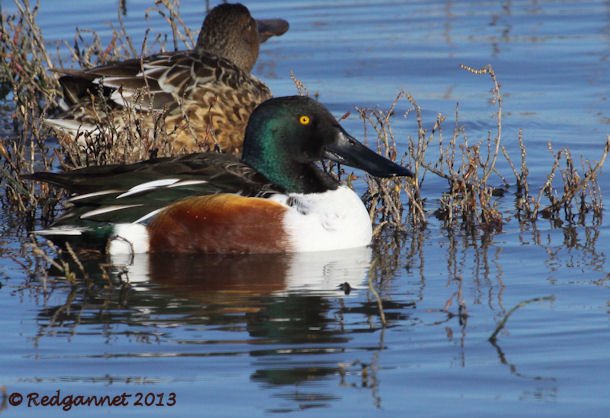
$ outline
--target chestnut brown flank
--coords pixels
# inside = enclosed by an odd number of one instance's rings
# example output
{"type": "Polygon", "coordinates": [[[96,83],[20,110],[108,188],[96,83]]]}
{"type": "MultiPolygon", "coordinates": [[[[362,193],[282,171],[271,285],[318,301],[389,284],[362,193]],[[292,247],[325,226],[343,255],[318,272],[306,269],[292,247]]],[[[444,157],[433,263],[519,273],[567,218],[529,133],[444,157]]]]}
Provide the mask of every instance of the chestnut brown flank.
{"type": "Polygon", "coordinates": [[[164,210],[155,217],[148,226],[150,237],[150,252],[204,253],[271,253],[286,252],[290,250],[288,239],[283,227],[283,218],[286,208],[278,203],[260,198],[251,198],[230,194],[218,194],[191,198],[177,203],[164,210]]]}

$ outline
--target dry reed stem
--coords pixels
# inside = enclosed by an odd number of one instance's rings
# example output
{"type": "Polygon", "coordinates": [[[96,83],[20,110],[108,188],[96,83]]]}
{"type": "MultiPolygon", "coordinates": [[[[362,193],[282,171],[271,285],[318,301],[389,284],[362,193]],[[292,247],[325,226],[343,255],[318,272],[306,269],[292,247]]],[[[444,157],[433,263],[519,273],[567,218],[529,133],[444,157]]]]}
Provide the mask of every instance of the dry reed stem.
{"type": "MultiPolygon", "coordinates": [[[[578,174],[574,169],[570,152],[566,149],[558,154],[556,161],[558,161],[562,153],[566,158],[568,168],[564,172],[564,192],[560,199],[553,199],[550,205],[541,210],[542,213],[556,212],[563,208],[571,207],[572,201],[578,192],[589,187],[591,187],[592,183],[596,183],[600,171],[603,166],[610,151],[610,134],[607,138],[604,149],[600,158],[596,165],[588,169],[583,178],[579,178],[578,174]]],[[[584,212],[584,207],[582,204],[580,212],[584,212]]],[[[551,186],[546,184],[547,191],[551,186]]],[[[598,205],[603,202],[599,201],[598,205]]]]}
{"type": "Polygon", "coordinates": [[[289,74],[289,75],[295,86],[299,95],[302,96],[310,96],[308,89],[307,89],[302,81],[298,78],[297,77],[293,71],[291,70],[289,74]]]}
{"type": "Polygon", "coordinates": [[[493,83],[492,93],[494,102],[497,103],[497,107],[496,118],[497,118],[496,135],[494,141],[494,151],[487,154],[487,160],[484,165],[486,168],[482,180],[483,183],[487,183],[489,177],[495,168],[495,166],[499,152],[502,135],[502,103],[503,99],[501,93],[499,84],[492,66],[489,64],[479,69],[475,69],[461,63],[460,67],[465,70],[474,74],[480,75],[481,74],[489,74],[490,77],[493,83]],[[491,163],[489,160],[491,155],[491,163]]]}
{"type": "Polygon", "coordinates": [[[145,13],[145,17],[148,18],[151,12],[156,12],[164,19],[171,29],[172,37],[173,50],[177,51],[183,48],[186,49],[190,49],[194,48],[195,42],[195,32],[188,27],[182,18],[179,9],[179,0],[155,0],[155,6],[147,9],[145,13]]]}

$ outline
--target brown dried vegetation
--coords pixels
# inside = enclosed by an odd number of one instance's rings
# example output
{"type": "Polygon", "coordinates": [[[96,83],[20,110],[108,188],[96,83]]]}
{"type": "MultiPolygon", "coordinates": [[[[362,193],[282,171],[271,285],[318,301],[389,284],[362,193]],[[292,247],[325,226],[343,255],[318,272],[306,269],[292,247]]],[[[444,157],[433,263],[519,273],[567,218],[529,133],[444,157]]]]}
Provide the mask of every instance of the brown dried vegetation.
{"type": "MultiPolygon", "coordinates": [[[[0,146],[2,185],[7,203],[15,210],[33,219],[36,209],[44,220],[49,221],[62,195],[59,191],[20,180],[20,174],[52,169],[58,165],[63,169],[92,165],[133,162],[155,155],[167,154],[168,141],[161,114],[155,130],[140,126],[134,108],[126,108],[120,118],[128,128],[119,133],[116,121],[100,114],[98,123],[99,133],[81,135],[81,140],[87,144],[84,150],[74,142],[57,138],[58,144],[53,140],[54,134],[44,123],[44,119],[57,109],[61,93],[55,68],[96,66],[112,60],[120,60],[165,50],[168,42],[167,36],[160,34],[153,36],[149,46],[149,30],[140,49],[135,48],[123,25],[121,9],[118,14],[119,28],[112,27],[112,39],[104,46],[99,36],[93,31],[77,29],[72,46],[65,42],[58,44],[53,57],[36,21],[40,1],[33,5],[27,0],[15,0],[17,14],[7,14],[2,11],[0,23],[0,88],[2,104],[0,111],[3,119],[12,120],[11,126],[5,125],[0,129],[0,146]],[[61,59],[70,56],[71,62],[67,63],[61,59]]],[[[169,23],[173,37],[172,48],[192,48],[193,34],[180,18],[175,2],[169,0],[159,0],[146,14],[158,13],[169,23]]]]}
{"type": "Polygon", "coordinates": [[[547,218],[559,225],[563,222],[584,224],[587,214],[598,220],[602,216],[603,202],[598,181],[600,171],[610,150],[610,135],[597,162],[583,161],[579,171],[569,149],[554,150],[549,142],[552,165],[546,182],[534,193],[528,181],[527,152],[521,131],[517,139],[521,157],[518,169],[503,143],[502,130],[502,96],[499,82],[491,65],[477,70],[462,64],[463,69],[475,75],[489,75],[492,82],[492,104],[496,106],[496,132],[489,132],[487,138],[471,145],[459,120],[459,113],[456,109],[454,128],[451,137],[447,142],[442,132],[446,117],[439,114],[429,129],[425,128],[420,107],[409,93],[401,91],[387,110],[373,109],[357,109],[365,125],[365,136],[371,127],[380,153],[409,166],[416,175],[414,179],[378,179],[367,177],[367,191],[364,198],[373,220],[378,220],[378,228],[388,225],[397,230],[405,230],[407,225],[418,227],[427,223],[427,214],[431,213],[448,227],[458,226],[468,231],[480,229],[500,231],[508,216],[498,208],[498,199],[513,190],[516,198],[514,215],[522,222],[534,222],[540,217],[547,218]],[[391,125],[391,119],[396,116],[395,108],[400,100],[407,100],[411,107],[403,116],[415,115],[418,129],[416,138],[408,137],[407,152],[401,155],[391,125]],[[445,179],[449,185],[438,201],[438,207],[431,210],[425,207],[426,201],[422,189],[428,172],[445,179]],[[515,178],[512,184],[497,169],[502,156],[515,178]],[[429,151],[435,144],[438,148],[433,159],[428,158],[429,151]]]}

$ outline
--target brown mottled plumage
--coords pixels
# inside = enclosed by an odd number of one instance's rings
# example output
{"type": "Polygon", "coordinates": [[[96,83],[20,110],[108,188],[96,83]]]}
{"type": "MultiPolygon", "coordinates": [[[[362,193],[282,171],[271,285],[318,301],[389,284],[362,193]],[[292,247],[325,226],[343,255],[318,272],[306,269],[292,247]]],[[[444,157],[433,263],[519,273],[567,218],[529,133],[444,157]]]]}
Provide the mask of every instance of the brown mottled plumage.
{"type": "Polygon", "coordinates": [[[47,123],[64,135],[74,138],[81,132],[98,133],[104,121],[109,120],[119,132],[125,128],[125,108],[137,113],[137,121],[152,130],[163,125],[171,144],[172,153],[192,152],[217,148],[231,153],[240,150],[249,114],[258,104],[272,96],[268,87],[250,74],[258,56],[260,43],[272,35],[281,35],[288,29],[288,23],[279,19],[260,21],[254,20],[245,6],[238,4],[224,4],[216,7],[206,16],[195,50],[159,54],[139,59],[132,59],[83,70],[65,70],[60,80],[64,91],[64,113],[53,119],[47,119],[47,123]]]}

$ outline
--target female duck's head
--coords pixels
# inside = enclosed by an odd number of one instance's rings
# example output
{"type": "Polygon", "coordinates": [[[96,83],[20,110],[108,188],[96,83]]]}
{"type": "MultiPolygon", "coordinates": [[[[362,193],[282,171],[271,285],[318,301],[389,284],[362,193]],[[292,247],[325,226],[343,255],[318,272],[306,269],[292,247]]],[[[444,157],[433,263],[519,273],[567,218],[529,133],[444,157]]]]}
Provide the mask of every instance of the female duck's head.
{"type": "Polygon", "coordinates": [[[204,20],[195,49],[196,53],[209,52],[229,60],[245,71],[250,72],[257,61],[260,43],[265,42],[270,36],[280,36],[288,30],[288,22],[282,19],[255,20],[246,7],[241,4],[225,4],[217,6],[211,10],[204,20]]]}
{"type": "Polygon", "coordinates": [[[362,144],[346,132],[328,110],[315,100],[302,96],[272,98],[257,107],[250,117],[244,142],[242,160],[255,169],[273,183],[289,192],[308,193],[322,192],[337,187],[337,183],[315,166],[314,162],[326,159],[361,169],[376,177],[413,176],[409,170],[379,155],[362,144]]]}

